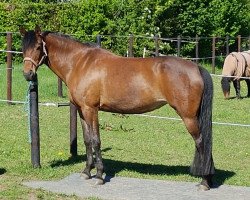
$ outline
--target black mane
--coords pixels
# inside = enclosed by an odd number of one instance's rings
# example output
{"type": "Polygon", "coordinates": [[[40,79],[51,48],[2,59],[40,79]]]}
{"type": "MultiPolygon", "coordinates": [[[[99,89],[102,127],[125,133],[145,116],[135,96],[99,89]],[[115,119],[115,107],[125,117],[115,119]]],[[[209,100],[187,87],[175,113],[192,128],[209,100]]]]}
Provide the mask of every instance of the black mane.
{"type": "MultiPolygon", "coordinates": [[[[23,38],[22,43],[22,51],[24,52],[29,48],[33,48],[35,46],[36,42],[36,35],[35,31],[31,30],[27,32],[26,32],[23,38]]],[[[64,38],[80,43],[85,46],[88,47],[96,48],[100,48],[101,47],[97,44],[92,42],[86,42],[82,43],[82,42],[68,35],[67,35],[60,33],[48,31],[46,31],[42,33],[42,36],[45,37],[50,34],[53,34],[58,36],[64,38]]]]}
{"type": "Polygon", "coordinates": [[[42,34],[45,38],[49,33],[50,35],[50,33],[58,36],[64,38],[74,41],[78,43],[80,43],[84,45],[84,46],[96,48],[100,48],[100,47],[97,43],[91,42],[82,42],[77,39],[76,39],[69,35],[64,34],[57,32],[46,31],[42,34]]]}
{"type": "Polygon", "coordinates": [[[24,52],[29,48],[31,47],[32,48],[35,46],[36,42],[36,36],[35,31],[31,30],[31,31],[26,32],[23,38],[22,43],[22,51],[24,52]]]}

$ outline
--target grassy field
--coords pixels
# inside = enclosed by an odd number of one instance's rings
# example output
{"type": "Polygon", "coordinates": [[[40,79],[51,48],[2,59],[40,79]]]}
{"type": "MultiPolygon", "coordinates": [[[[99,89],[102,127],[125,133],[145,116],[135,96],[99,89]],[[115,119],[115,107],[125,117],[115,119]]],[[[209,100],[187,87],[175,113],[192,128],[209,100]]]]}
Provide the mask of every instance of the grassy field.
{"type": "MultiPolygon", "coordinates": [[[[42,169],[33,169],[31,165],[27,115],[23,104],[7,105],[3,101],[0,105],[0,199],[79,199],[75,196],[66,196],[28,188],[22,185],[22,181],[35,180],[57,180],[76,172],[80,172],[85,164],[85,153],[80,126],[78,128],[78,157],[71,159],[69,152],[69,107],[49,107],[39,106],[40,117],[41,161],[42,169]]],[[[189,166],[193,158],[194,148],[194,143],[181,121],[157,119],[131,115],[122,116],[109,113],[100,112],[100,127],[102,142],[103,157],[108,175],[168,180],[200,182],[200,179],[189,175],[189,166]]],[[[213,127],[213,152],[215,165],[217,169],[217,174],[215,178],[218,184],[224,184],[244,186],[250,186],[250,127],[223,125],[215,123],[213,127]]],[[[250,124],[250,98],[224,100],[222,94],[220,86],[220,78],[213,76],[214,86],[214,99],[213,118],[214,122],[250,124]]],[[[39,97],[41,102],[68,102],[67,98],[57,98],[57,79],[47,68],[43,67],[39,71],[39,97]]],[[[13,100],[25,101],[28,85],[22,76],[20,64],[13,70],[13,100]]],[[[178,117],[172,109],[167,106],[147,114],[168,117],[178,117]]],[[[0,66],[0,99],[6,99],[5,73],[4,66],[0,66]]],[[[242,94],[246,95],[246,85],[242,82],[243,89],[242,94]]],[[[64,87],[64,95],[67,96],[67,92],[64,87]]],[[[235,95],[233,90],[231,95],[235,95]]]]}

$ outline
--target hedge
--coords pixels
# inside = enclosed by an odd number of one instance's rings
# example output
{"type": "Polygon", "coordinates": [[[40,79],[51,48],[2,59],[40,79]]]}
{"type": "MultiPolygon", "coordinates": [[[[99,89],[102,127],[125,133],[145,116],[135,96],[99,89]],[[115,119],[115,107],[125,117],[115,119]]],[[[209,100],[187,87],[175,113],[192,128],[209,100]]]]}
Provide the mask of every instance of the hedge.
{"type": "MultiPolygon", "coordinates": [[[[190,1],[180,0],[146,0],[142,1],[136,0],[70,0],[66,1],[50,0],[38,0],[34,1],[26,0],[3,0],[0,4],[0,32],[18,32],[20,24],[28,29],[34,29],[35,25],[39,24],[43,30],[48,30],[70,34],[82,41],[86,40],[91,41],[95,41],[95,36],[99,34],[104,35],[113,35],[121,37],[103,37],[103,44],[104,46],[121,55],[125,54],[127,50],[128,37],[123,37],[131,34],[151,37],[157,34],[161,37],[168,38],[175,38],[179,35],[184,37],[207,36],[225,36],[236,37],[237,35],[248,36],[250,28],[249,21],[250,17],[248,11],[249,7],[248,0],[194,0],[190,1]]],[[[154,49],[154,40],[138,38],[134,45],[135,52],[135,56],[139,56],[139,52],[145,47],[148,49],[154,49]]],[[[166,54],[175,52],[176,45],[169,42],[161,42],[161,51],[166,54]]],[[[183,45],[182,55],[188,55],[193,56],[195,52],[195,46],[192,42],[183,45]]],[[[20,50],[20,37],[15,35],[13,43],[13,50],[20,50]]],[[[6,40],[2,33],[0,40],[0,49],[6,49],[6,40]]],[[[202,54],[206,54],[210,49],[205,48],[200,50],[202,54]]],[[[4,61],[4,55],[0,55],[0,62],[4,61]]],[[[232,39],[230,43],[234,44],[236,40],[232,39]]]]}

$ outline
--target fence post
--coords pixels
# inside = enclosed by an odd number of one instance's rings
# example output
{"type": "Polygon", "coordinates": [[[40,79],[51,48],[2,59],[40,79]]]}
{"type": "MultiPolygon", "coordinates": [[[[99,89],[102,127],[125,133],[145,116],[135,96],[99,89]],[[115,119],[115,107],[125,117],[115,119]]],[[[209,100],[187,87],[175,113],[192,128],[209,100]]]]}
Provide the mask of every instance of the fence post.
{"type": "Polygon", "coordinates": [[[215,57],[216,43],[216,38],[217,37],[213,36],[212,41],[212,74],[215,74],[215,57]]]}
{"type": "Polygon", "coordinates": [[[241,52],[241,35],[239,35],[237,36],[238,44],[238,52],[241,52]]]}
{"type": "Polygon", "coordinates": [[[129,44],[128,53],[128,57],[133,57],[133,48],[134,38],[133,34],[130,34],[129,37],[129,44]]]}
{"type": "Polygon", "coordinates": [[[250,49],[250,35],[248,38],[248,49],[250,49]]]}
{"type": "Polygon", "coordinates": [[[97,38],[97,42],[96,42],[101,48],[101,36],[99,35],[97,35],[96,40],[97,38]]]}
{"type": "Polygon", "coordinates": [[[58,76],[58,97],[63,97],[62,83],[62,81],[58,76]]]}
{"type": "Polygon", "coordinates": [[[7,51],[10,51],[8,52],[7,53],[7,64],[6,68],[7,72],[7,96],[8,104],[11,104],[12,96],[12,53],[10,52],[12,49],[12,33],[8,32],[7,35],[6,40],[7,38],[7,51]]]}
{"type": "Polygon", "coordinates": [[[159,56],[159,35],[157,35],[159,34],[155,35],[154,39],[155,41],[155,55],[156,57],[159,56]]]}
{"type": "Polygon", "coordinates": [[[195,38],[196,44],[196,62],[198,65],[199,59],[199,38],[197,34],[196,36],[196,40],[195,38]]]}
{"type": "Polygon", "coordinates": [[[38,101],[38,81],[37,76],[36,76],[34,81],[31,82],[29,88],[29,98],[30,106],[29,104],[30,120],[30,124],[31,144],[31,158],[32,164],[34,168],[41,167],[40,162],[40,143],[39,124],[39,120],[38,101]]]}
{"type": "Polygon", "coordinates": [[[69,108],[70,106],[70,152],[71,156],[77,156],[77,110],[75,105],[74,104],[70,103],[69,108]]]}
{"type": "Polygon", "coordinates": [[[180,53],[181,43],[181,37],[179,34],[177,37],[177,56],[180,57],[180,53]]]}
{"type": "Polygon", "coordinates": [[[229,55],[229,36],[227,34],[226,39],[226,55],[229,55]]]}

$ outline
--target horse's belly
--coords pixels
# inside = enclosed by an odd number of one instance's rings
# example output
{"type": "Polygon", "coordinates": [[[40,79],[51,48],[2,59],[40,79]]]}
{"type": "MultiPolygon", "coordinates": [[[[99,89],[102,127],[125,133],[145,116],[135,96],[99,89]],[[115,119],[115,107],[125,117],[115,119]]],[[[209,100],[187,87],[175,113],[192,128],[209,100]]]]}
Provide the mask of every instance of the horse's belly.
{"type": "Polygon", "coordinates": [[[108,112],[120,113],[127,114],[136,114],[148,112],[152,111],[161,107],[166,104],[167,104],[167,101],[164,99],[159,99],[151,101],[139,100],[131,99],[128,101],[122,101],[124,100],[116,101],[104,102],[100,104],[100,110],[108,112]]]}

